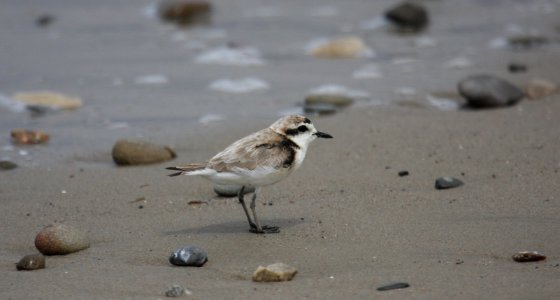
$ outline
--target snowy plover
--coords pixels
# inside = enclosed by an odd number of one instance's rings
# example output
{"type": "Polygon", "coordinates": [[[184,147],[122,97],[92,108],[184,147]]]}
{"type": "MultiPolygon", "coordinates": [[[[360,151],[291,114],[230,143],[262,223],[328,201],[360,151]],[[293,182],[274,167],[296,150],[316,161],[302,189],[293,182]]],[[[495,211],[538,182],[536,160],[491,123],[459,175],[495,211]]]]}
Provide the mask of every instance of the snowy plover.
{"type": "Polygon", "coordinates": [[[175,167],[170,167],[166,169],[181,171],[168,176],[189,175],[200,175],[216,184],[240,186],[238,198],[241,203],[250,226],[250,231],[256,233],[279,233],[279,228],[275,226],[261,226],[257,217],[255,201],[261,186],[273,184],[285,178],[295,170],[300,167],[305,157],[309,143],[317,138],[333,138],[329,134],[317,131],[309,119],[303,116],[291,115],[279,119],[269,127],[254,133],[235,142],[205,163],[186,164],[175,167]],[[251,187],[255,188],[250,206],[252,213],[252,220],[244,201],[244,189],[251,187]]]}

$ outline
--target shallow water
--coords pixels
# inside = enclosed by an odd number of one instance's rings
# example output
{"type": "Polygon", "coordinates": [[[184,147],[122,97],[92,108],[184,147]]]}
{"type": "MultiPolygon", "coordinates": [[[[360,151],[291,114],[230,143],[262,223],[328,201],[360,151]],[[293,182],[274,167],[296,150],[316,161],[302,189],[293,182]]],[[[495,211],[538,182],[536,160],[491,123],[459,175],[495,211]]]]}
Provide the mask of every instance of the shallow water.
{"type": "MultiPolygon", "coordinates": [[[[402,101],[415,102],[428,109],[439,109],[425,96],[434,91],[455,92],[455,83],[467,74],[486,72],[501,75],[521,84],[528,75],[509,75],[505,68],[511,60],[523,62],[545,74],[558,67],[547,62],[558,56],[558,46],[521,52],[488,47],[492,40],[510,35],[512,27],[557,38],[555,15],[560,8],[560,1],[428,1],[421,2],[430,11],[431,23],[425,32],[414,35],[398,35],[383,25],[366,28],[363,24],[380,18],[383,11],[393,5],[393,1],[306,1],[213,1],[215,9],[211,25],[192,29],[182,29],[160,22],[149,10],[154,7],[154,1],[49,1],[3,1],[0,13],[0,94],[9,96],[16,92],[49,90],[81,97],[85,105],[75,111],[48,113],[38,118],[0,106],[0,147],[10,146],[9,130],[21,127],[47,130],[53,137],[49,145],[25,148],[27,155],[19,155],[20,146],[10,150],[0,150],[0,157],[31,165],[47,165],[76,160],[86,162],[105,161],[114,141],[123,137],[139,137],[168,144],[207,132],[210,127],[237,126],[238,120],[273,120],[284,111],[298,111],[298,105],[312,88],[326,84],[336,84],[369,93],[371,105],[399,105],[402,101]],[[360,36],[375,53],[376,57],[351,59],[317,59],[307,54],[304,49],[310,40],[349,35],[360,36]],[[197,63],[197,57],[205,51],[229,45],[233,47],[255,47],[262,56],[263,64],[242,65],[197,63]],[[225,93],[208,87],[221,78],[242,78],[253,77],[267,83],[269,88],[247,93],[225,93]],[[375,76],[355,77],[355,72],[373,64],[377,67],[375,76]],[[473,64],[455,68],[445,65],[458,57],[465,57],[473,64]],[[52,24],[41,28],[34,21],[45,13],[54,17],[52,24]],[[415,89],[412,95],[398,93],[405,88],[415,89]],[[205,116],[221,116],[209,122],[205,116]]],[[[444,107],[448,109],[454,105],[447,103],[444,107]]]]}

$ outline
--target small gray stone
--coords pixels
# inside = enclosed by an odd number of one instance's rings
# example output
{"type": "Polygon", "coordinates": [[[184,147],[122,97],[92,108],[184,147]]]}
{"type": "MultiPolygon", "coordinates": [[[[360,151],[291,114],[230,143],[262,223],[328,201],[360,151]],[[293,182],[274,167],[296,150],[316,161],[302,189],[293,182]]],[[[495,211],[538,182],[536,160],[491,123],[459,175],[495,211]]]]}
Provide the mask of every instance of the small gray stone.
{"type": "Polygon", "coordinates": [[[90,243],[85,233],[71,226],[62,224],[58,224],[54,225],[48,226],[38,233],[35,239],[35,246],[43,255],[63,255],[89,248],[90,243]]]}
{"type": "Polygon", "coordinates": [[[275,263],[265,267],[259,266],[252,276],[253,281],[260,282],[269,282],[290,281],[297,273],[297,269],[286,264],[282,263],[275,263]]]}
{"type": "Polygon", "coordinates": [[[114,162],[118,165],[137,165],[158,163],[170,160],[176,157],[175,153],[171,148],[150,143],[144,141],[132,140],[118,140],[112,150],[112,155],[114,162]]]}
{"type": "Polygon", "coordinates": [[[461,180],[451,177],[441,177],[436,179],[435,184],[435,188],[438,189],[445,189],[454,188],[463,185],[463,183],[461,180]]]}
{"type": "Polygon", "coordinates": [[[420,31],[428,25],[429,19],[428,13],[426,9],[421,5],[409,2],[403,2],[385,12],[385,16],[391,23],[399,28],[399,29],[407,31],[420,31]]]}
{"type": "Polygon", "coordinates": [[[512,105],[520,101],[524,96],[524,92],[507,81],[491,75],[473,75],[461,80],[458,84],[458,91],[468,102],[469,106],[477,108],[502,107],[512,105]]]}
{"type": "Polygon", "coordinates": [[[45,263],[45,256],[44,256],[40,254],[30,254],[32,255],[27,255],[25,256],[18,262],[16,266],[17,270],[31,270],[44,269],[46,264],[45,263]]]}
{"type": "Polygon", "coordinates": [[[2,160],[1,162],[0,160],[0,170],[9,170],[17,168],[18,166],[17,164],[11,161],[6,160],[2,160]]]}
{"type": "Polygon", "coordinates": [[[385,285],[377,288],[378,291],[386,291],[390,290],[408,288],[410,285],[408,283],[402,282],[397,282],[399,283],[394,283],[385,285]]]}
{"type": "Polygon", "coordinates": [[[173,285],[170,289],[166,291],[165,295],[168,297],[179,297],[185,294],[185,290],[179,285],[173,285]]]}
{"type": "Polygon", "coordinates": [[[200,267],[204,265],[208,260],[206,251],[199,247],[195,246],[188,246],[177,249],[175,252],[173,252],[169,258],[169,262],[174,265],[179,266],[193,266],[200,267]]]}
{"type": "MultiPolygon", "coordinates": [[[[237,197],[240,189],[241,189],[241,186],[233,185],[227,185],[215,184],[214,187],[214,192],[218,195],[224,197],[237,197]]],[[[255,187],[246,187],[244,191],[244,195],[245,194],[251,193],[255,191],[255,187]]]]}

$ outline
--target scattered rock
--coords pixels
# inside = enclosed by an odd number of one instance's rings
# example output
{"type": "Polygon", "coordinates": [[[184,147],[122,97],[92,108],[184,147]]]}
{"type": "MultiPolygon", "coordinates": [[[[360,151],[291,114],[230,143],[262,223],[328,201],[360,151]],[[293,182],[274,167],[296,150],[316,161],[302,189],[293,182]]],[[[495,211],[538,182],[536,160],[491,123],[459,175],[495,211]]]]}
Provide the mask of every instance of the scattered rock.
{"type": "Polygon", "coordinates": [[[175,153],[171,148],[150,143],[144,141],[132,140],[118,140],[112,150],[112,155],[114,162],[118,165],[137,165],[158,163],[170,160],[176,157],[175,153]]]}
{"type": "Polygon", "coordinates": [[[367,47],[363,40],[358,37],[352,36],[348,37],[345,37],[328,40],[322,40],[311,43],[311,45],[307,47],[310,54],[319,58],[348,58],[371,57],[373,54],[372,50],[367,47]]]}
{"type": "Polygon", "coordinates": [[[253,281],[260,282],[269,282],[290,281],[297,273],[297,269],[283,263],[276,263],[266,266],[268,267],[259,266],[252,276],[253,281]]]}
{"type": "Polygon", "coordinates": [[[512,259],[517,262],[532,262],[544,260],[546,259],[546,256],[537,252],[538,251],[522,251],[524,252],[519,252],[513,255],[512,259]]]}
{"type": "Polygon", "coordinates": [[[461,80],[458,85],[458,91],[467,101],[471,107],[480,108],[499,107],[512,105],[520,101],[524,97],[524,93],[517,87],[505,80],[489,75],[474,75],[461,80]]]}
{"type": "Polygon", "coordinates": [[[559,92],[559,86],[556,84],[543,79],[534,79],[530,81],[526,89],[526,94],[528,98],[534,100],[544,98],[551,95],[555,94],[559,92]]]}
{"type": "Polygon", "coordinates": [[[19,144],[41,144],[49,142],[50,136],[43,131],[36,130],[20,129],[13,129],[11,132],[11,136],[14,143],[19,144]]]}
{"type": "MultiPolygon", "coordinates": [[[[218,195],[224,197],[237,197],[239,192],[241,188],[240,186],[230,185],[225,185],[215,184],[214,187],[214,192],[218,195]]],[[[246,187],[243,194],[252,193],[255,191],[255,188],[251,187],[246,187]]]]}
{"type": "Polygon", "coordinates": [[[165,292],[166,297],[179,297],[185,294],[185,289],[184,289],[179,285],[173,285],[172,287],[165,292]]]}
{"type": "Polygon", "coordinates": [[[410,175],[409,174],[409,172],[405,170],[401,171],[399,171],[398,174],[398,176],[402,177],[410,175]]]}
{"type": "Polygon", "coordinates": [[[513,36],[508,38],[508,42],[510,46],[514,49],[519,50],[527,50],[533,48],[541,47],[549,43],[549,38],[539,35],[519,35],[513,36]]]}
{"type": "Polygon", "coordinates": [[[378,291],[386,291],[390,290],[408,288],[410,285],[408,283],[402,282],[398,282],[400,283],[394,283],[382,286],[377,288],[378,291]]]}
{"type": "Polygon", "coordinates": [[[71,226],[62,224],[58,224],[52,225],[46,227],[38,233],[35,239],[35,246],[43,255],[62,255],[75,252],[89,248],[90,243],[85,233],[71,226]]]}
{"type": "Polygon", "coordinates": [[[187,246],[178,249],[172,253],[169,259],[170,263],[177,266],[191,266],[202,267],[208,260],[206,251],[199,247],[195,246],[187,246]]]}
{"type": "Polygon", "coordinates": [[[366,99],[370,96],[365,92],[357,90],[351,90],[342,86],[329,84],[325,84],[311,90],[309,95],[305,99],[303,105],[304,112],[308,114],[314,114],[325,115],[334,113],[343,108],[352,104],[356,99],[366,99]]]}
{"type": "Polygon", "coordinates": [[[46,27],[50,25],[55,21],[55,17],[53,15],[49,14],[40,14],[35,20],[35,24],[39,27],[46,27]]]}
{"type": "Polygon", "coordinates": [[[508,66],[508,68],[509,72],[514,73],[519,73],[526,72],[527,70],[527,66],[522,64],[514,63],[510,63],[508,66]]]}
{"type": "Polygon", "coordinates": [[[182,26],[197,25],[203,25],[211,23],[212,4],[206,1],[186,0],[167,0],[161,2],[158,9],[159,15],[162,20],[182,26]]]}
{"type": "Polygon", "coordinates": [[[42,111],[50,109],[56,110],[67,109],[77,109],[83,105],[82,100],[79,98],[48,91],[44,91],[42,92],[27,92],[17,93],[12,96],[12,99],[24,103],[28,109],[35,111],[42,111]]]}
{"type": "Polygon", "coordinates": [[[0,170],[9,170],[17,168],[18,166],[17,164],[11,161],[6,160],[2,160],[1,162],[0,160],[0,170]]]}
{"type": "Polygon", "coordinates": [[[441,177],[436,179],[435,184],[435,188],[439,190],[442,189],[446,189],[458,187],[464,184],[461,180],[451,177],[441,177]]]}
{"type": "Polygon", "coordinates": [[[429,22],[429,18],[427,10],[421,5],[409,2],[403,2],[385,12],[385,17],[394,25],[399,29],[405,31],[410,31],[415,32],[419,31],[423,29],[427,26],[429,22]]]}
{"type": "Polygon", "coordinates": [[[44,256],[40,254],[30,254],[32,255],[27,255],[25,256],[18,262],[16,266],[17,270],[31,270],[44,269],[46,264],[45,263],[45,256],[44,256]]]}

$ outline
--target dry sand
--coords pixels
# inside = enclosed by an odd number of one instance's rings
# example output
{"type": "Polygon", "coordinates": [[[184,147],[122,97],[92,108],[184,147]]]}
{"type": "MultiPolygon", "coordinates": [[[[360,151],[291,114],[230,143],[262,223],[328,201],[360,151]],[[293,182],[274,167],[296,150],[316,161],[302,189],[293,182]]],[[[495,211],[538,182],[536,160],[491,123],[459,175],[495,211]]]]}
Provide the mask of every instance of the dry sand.
{"type": "Polygon", "coordinates": [[[188,299],[555,299],[560,296],[560,96],[524,102],[509,108],[479,111],[437,111],[423,99],[400,106],[394,89],[409,85],[421,92],[454,91],[457,79],[479,71],[498,74],[521,86],[533,77],[557,79],[558,48],[513,52],[488,49],[486,44],[516,20],[524,27],[554,28],[555,16],[540,12],[550,1],[426,1],[437,20],[429,30],[439,46],[419,49],[409,46],[415,38],[365,32],[366,41],[382,54],[378,62],[384,72],[384,79],[356,82],[350,74],[368,61],[317,61],[303,55],[303,45],[313,37],[343,32],[344,24],[357,24],[387,8],[389,2],[350,1],[338,5],[340,15],[314,23],[305,17],[310,8],[298,9],[293,2],[272,3],[279,6],[280,17],[271,16],[274,26],[266,27],[267,19],[256,19],[251,25],[236,20],[243,20],[242,7],[236,1],[218,1],[218,27],[233,32],[229,38],[258,46],[268,53],[269,66],[249,71],[218,66],[200,66],[192,63],[193,54],[171,41],[170,34],[142,16],[137,1],[122,1],[114,6],[53,0],[49,10],[41,5],[8,0],[0,14],[0,92],[8,94],[27,90],[51,89],[85,97],[84,107],[74,112],[57,113],[35,119],[0,109],[1,146],[9,144],[7,136],[12,127],[42,127],[53,135],[49,145],[16,149],[1,155],[16,155],[19,169],[0,172],[0,299],[163,299],[165,291],[176,283],[192,291],[188,299]],[[169,178],[164,168],[178,162],[203,161],[238,138],[267,126],[277,118],[277,111],[292,106],[308,89],[331,81],[367,90],[373,98],[393,103],[392,105],[355,107],[329,117],[314,117],[315,126],[335,137],[331,140],[314,141],[302,168],[287,180],[262,190],[258,210],[263,223],[281,226],[280,234],[256,235],[248,232],[245,216],[236,199],[216,198],[210,183],[201,178],[169,178]],[[86,231],[91,239],[91,248],[65,256],[47,257],[47,269],[30,272],[16,271],[15,264],[23,256],[37,252],[33,244],[35,236],[46,224],[65,223],[86,231]],[[111,163],[110,148],[117,138],[138,136],[174,146],[178,154],[176,161],[151,166],[117,168],[111,163]],[[243,95],[222,95],[205,89],[212,79],[249,73],[263,76],[273,85],[269,92],[243,95]],[[292,281],[272,284],[251,282],[251,274],[260,265],[283,262],[300,270],[292,281]],[[203,268],[174,267],[166,261],[172,251],[182,246],[196,245],[208,251],[209,261],[203,268]],[[135,76],[162,72],[173,79],[166,87],[143,87],[132,84],[135,76]],[[518,264],[510,257],[518,251],[536,250],[549,257],[543,262],[518,264]],[[32,17],[43,10],[59,16],[52,28],[42,31],[32,24],[32,17]],[[466,183],[457,189],[436,191],[433,180],[441,176],[455,176],[466,183]],[[444,69],[444,61],[467,53],[475,65],[464,69],[444,69]],[[197,125],[197,118],[209,112],[223,113],[227,119],[207,126],[197,125]],[[507,63],[516,61],[530,66],[527,73],[507,74],[507,63]],[[407,282],[411,287],[382,293],[375,288],[393,282],[407,282]],[[409,67],[392,63],[392,59],[410,57],[418,60],[409,67]],[[125,121],[131,127],[119,131],[106,128],[111,122],[125,121]],[[29,150],[31,159],[17,155],[17,149],[29,150]],[[123,78],[123,86],[111,86],[112,79],[123,78]],[[411,175],[399,178],[398,171],[407,170],[411,175]],[[189,205],[190,201],[203,201],[201,205],[189,205]],[[532,7],[534,10],[517,10],[516,7],[532,7]]]}

